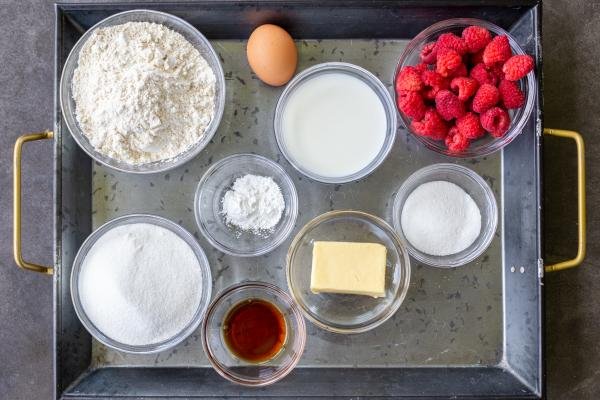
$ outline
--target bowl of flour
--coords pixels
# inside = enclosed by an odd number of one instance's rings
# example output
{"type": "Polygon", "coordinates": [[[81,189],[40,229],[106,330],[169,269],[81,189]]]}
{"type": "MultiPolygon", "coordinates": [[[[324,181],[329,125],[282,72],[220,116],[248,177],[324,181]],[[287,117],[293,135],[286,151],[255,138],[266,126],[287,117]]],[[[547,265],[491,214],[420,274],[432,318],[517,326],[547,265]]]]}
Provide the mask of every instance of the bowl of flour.
{"type": "Polygon", "coordinates": [[[81,322],[95,339],[107,346],[123,352],[138,354],[156,353],[173,347],[184,340],[197,329],[207,309],[211,295],[212,281],[209,263],[201,247],[192,235],[174,222],[161,217],[143,214],[131,214],[111,220],[94,231],[83,243],[74,261],[71,277],[71,295],[75,310],[81,322]]]}
{"type": "Polygon", "coordinates": [[[456,267],[469,263],[484,253],[490,244],[496,232],[498,217],[497,204],[494,193],[484,179],[472,170],[455,164],[443,163],[428,166],[413,173],[402,185],[395,196],[393,208],[393,218],[394,228],[405,243],[411,256],[425,264],[442,268],[456,267]]]}
{"type": "Polygon", "coordinates": [[[223,70],[218,56],[206,38],[190,24],[180,18],[161,12],[146,10],[133,10],[116,14],[103,20],[88,30],[74,46],[65,63],[60,82],[60,102],[64,120],[74,139],[85,152],[98,162],[120,171],[132,173],[158,173],[180,166],[193,158],[206,147],[216,132],[224,110],[225,88],[223,70]]]}
{"type": "Polygon", "coordinates": [[[286,172],[280,165],[265,157],[253,154],[236,154],[221,159],[210,167],[199,181],[195,196],[194,207],[195,215],[199,230],[209,243],[219,250],[227,254],[243,257],[250,257],[265,254],[273,250],[286,240],[293,229],[298,213],[298,196],[294,183],[286,172]]]}

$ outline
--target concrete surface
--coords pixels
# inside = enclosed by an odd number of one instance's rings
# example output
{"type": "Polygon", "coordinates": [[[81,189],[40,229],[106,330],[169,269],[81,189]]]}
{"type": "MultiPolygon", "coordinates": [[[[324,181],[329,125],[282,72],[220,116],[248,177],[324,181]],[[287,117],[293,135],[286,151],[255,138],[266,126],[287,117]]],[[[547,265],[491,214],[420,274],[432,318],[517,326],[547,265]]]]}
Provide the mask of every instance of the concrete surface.
{"type": "MultiPolygon", "coordinates": [[[[588,177],[588,257],[579,269],[549,275],[546,280],[546,308],[548,397],[554,399],[596,399],[600,394],[600,299],[600,232],[596,227],[600,217],[600,209],[594,206],[600,199],[599,151],[600,107],[598,103],[600,51],[600,3],[581,0],[562,1],[550,0],[544,4],[544,41],[545,127],[579,130],[586,138],[588,177]]],[[[52,362],[51,341],[52,317],[51,278],[18,270],[13,262],[11,252],[11,214],[12,179],[11,155],[14,139],[23,133],[52,127],[53,30],[54,26],[52,2],[44,0],[0,1],[0,189],[0,399],[51,399],[52,362]]],[[[546,259],[557,260],[572,256],[576,247],[575,204],[575,168],[573,144],[556,139],[546,141],[545,207],[546,259]]],[[[35,143],[27,146],[24,161],[24,221],[25,253],[30,260],[50,264],[52,249],[52,171],[50,143],[35,143]]]]}

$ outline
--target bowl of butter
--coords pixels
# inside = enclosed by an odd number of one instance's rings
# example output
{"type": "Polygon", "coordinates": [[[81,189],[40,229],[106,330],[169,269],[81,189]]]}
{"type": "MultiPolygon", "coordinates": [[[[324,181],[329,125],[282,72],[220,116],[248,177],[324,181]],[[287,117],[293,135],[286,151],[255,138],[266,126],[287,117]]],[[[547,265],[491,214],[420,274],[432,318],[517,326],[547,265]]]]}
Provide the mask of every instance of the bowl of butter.
{"type": "Polygon", "coordinates": [[[361,211],[341,210],[324,213],[308,222],[298,233],[290,246],[287,256],[286,274],[290,293],[308,319],[317,326],[330,332],[346,334],[366,332],[384,323],[398,310],[406,295],[410,280],[410,259],[406,249],[392,227],[379,217],[361,211]]]}

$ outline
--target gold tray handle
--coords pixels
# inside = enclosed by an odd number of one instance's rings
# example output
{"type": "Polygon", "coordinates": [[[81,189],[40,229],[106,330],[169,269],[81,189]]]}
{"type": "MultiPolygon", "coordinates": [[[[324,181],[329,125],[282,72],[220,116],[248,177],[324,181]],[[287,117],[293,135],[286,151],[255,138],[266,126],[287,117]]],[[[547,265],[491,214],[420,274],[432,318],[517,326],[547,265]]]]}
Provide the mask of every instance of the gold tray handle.
{"type": "Polygon", "coordinates": [[[16,140],[13,156],[13,234],[13,251],[15,263],[23,269],[50,275],[53,275],[53,268],[28,262],[23,259],[22,252],[21,229],[21,166],[22,146],[27,142],[48,139],[53,139],[53,131],[44,131],[46,132],[28,134],[21,136],[16,140]]]}
{"type": "Polygon", "coordinates": [[[577,148],[577,156],[578,174],[577,178],[578,194],[578,250],[575,258],[557,263],[545,266],[545,272],[550,272],[563,270],[579,266],[584,260],[586,253],[586,206],[585,173],[585,166],[584,143],[582,136],[578,132],[565,130],[553,129],[548,128],[543,131],[545,135],[549,135],[571,139],[575,141],[577,148]]]}

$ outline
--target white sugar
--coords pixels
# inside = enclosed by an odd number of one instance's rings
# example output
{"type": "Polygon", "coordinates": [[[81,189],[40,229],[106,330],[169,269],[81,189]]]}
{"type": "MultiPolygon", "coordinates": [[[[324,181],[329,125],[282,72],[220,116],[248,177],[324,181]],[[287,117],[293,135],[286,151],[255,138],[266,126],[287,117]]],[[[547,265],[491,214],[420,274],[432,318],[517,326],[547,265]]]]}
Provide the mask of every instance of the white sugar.
{"type": "Polygon", "coordinates": [[[407,197],[402,210],[401,219],[402,231],[409,242],[421,252],[436,256],[444,256],[457,253],[466,249],[478,238],[481,228],[481,213],[476,203],[464,190],[455,184],[444,181],[434,181],[420,185],[407,197]]]}
{"type": "Polygon", "coordinates": [[[101,332],[114,340],[131,345],[144,345],[157,343],[170,338],[179,333],[191,320],[199,305],[200,299],[201,274],[197,258],[191,247],[185,241],[169,230],[155,225],[143,223],[135,223],[117,227],[105,233],[92,247],[84,260],[78,282],[82,305],[88,317],[101,332]]]}

